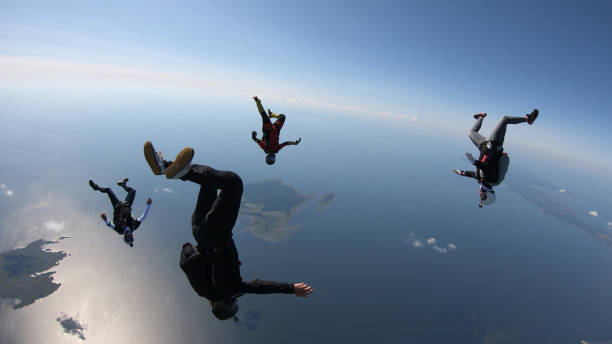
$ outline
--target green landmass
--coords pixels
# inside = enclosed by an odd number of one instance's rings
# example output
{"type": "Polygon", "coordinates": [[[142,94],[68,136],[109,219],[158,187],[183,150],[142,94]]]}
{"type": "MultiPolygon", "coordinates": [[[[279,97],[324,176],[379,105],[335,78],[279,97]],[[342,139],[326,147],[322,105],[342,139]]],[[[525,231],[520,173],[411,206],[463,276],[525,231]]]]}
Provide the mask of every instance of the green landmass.
{"type": "Polygon", "coordinates": [[[0,299],[19,299],[21,302],[13,306],[13,309],[21,308],[33,303],[38,299],[46,297],[57,290],[61,284],[54,283],[52,275],[56,272],[43,272],[53,267],[61,260],[68,255],[63,251],[55,252],[41,249],[43,245],[57,243],[57,241],[49,241],[37,240],[22,248],[0,253],[0,299]]]}
{"type": "Polygon", "coordinates": [[[244,190],[244,202],[263,205],[263,211],[282,211],[287,212],[307,201],[309,197],[301,195],[292,187],[283,183],[280,179],[273,179],[245,185],[244,190]]]}
{"type": "Polygon", "coordinates": [[[283,183],[278,179],[274,179],[245,185],[240,213],[242,215],[250,217],[250,222],[245,228],[256,235],[267,240],[274,241],[278,241],[283,239],[300,227],[296,225],[290,225],[289,221],[292,215],[310,199],[310,197],[302,195],[293,188],[283,183]]]}

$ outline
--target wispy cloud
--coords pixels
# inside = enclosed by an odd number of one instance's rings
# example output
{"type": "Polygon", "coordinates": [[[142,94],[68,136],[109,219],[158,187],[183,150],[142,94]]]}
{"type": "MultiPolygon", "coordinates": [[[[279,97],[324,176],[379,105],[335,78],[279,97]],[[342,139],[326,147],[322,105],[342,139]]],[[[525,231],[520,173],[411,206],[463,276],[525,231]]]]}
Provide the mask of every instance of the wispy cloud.
{"type": "Polygon", "coordinates": [[[406,239],[406,243],[416,248],[420,248],[429,247],[436,252],[441,254],[445,254],[458,249],[455,243],[449,243],[444,246],[437,245],[438,240],[434,237],[431,237],[424,240],[418,237],[410,230],[406,239]]]}
{"type": "Polygon", "coordinates": [[[558,192],[562,193],[566,193],[567,191],[567,190],[562,188],[558,190],[560,191],[558,192]]]}
{"type": "Polygon", "coordinates": [[[287,103],[299,104],[332,111],[373,116],[386,119],[405,120],[412,122],[422,121],[420,116],[403,114],[390,110],[384,110],[360,105],[341,103],[334,100],[317,99],[306,96],[296,97],[295,94],[304,94],[298,90],[293,90],[287,87],[279,88],[277,82],[265,81],[259,76],[243,75],[240,79],[211,69],[199,75],[184,71],[165,71],[159,68],[135,67],[128,64],[108,64],[95,62],[61,59],[0,55],[0,77],[15,78],[36,78],[64,80],[68,78],[75,80],[92,81],[101,88],[104,81],[111,81],[116,90],[117,81],[121,81],[121,85],[129,89],[128,83],[155,85],[175,88],[180,91],[190,89],[199,92],[205,91],[210,93],[231,96],[251,96],[257,93],[262,99],[275,100],[287,103]]]}
{"type": "Polygon", "coordinates": [[[395,118],[399,120],[403,120],[414,121],[418,121],[422,119],[418,116],[414,115],[395,115],[395,118]]]}
{"type": "Polygon", "coordinates": [[[65,221],[57,221],[51,220],[44,223],[43,226],[47,231],[54,232],[59,232],[63,230],[65,225],[64,222],[65,221]]]}
{"type": "Polygon", "coordinates": [[[588,212],[589,214],[590,215],[594,217],[598,217],[599,215],[597,211],[596,210],[592,210],[588,212]]]}

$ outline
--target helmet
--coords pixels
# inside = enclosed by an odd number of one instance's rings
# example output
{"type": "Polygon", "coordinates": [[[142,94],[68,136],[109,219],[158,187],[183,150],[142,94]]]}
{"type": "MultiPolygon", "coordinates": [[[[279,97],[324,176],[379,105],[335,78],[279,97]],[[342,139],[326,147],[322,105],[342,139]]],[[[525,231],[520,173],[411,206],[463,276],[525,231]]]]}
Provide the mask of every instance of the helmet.
{"type": "Polygon", "coordinates": [[[266,163],[269,165],[273,165],[275,162],[275,154],[273,153],[271,153],[266,156],[266,163]]]}
{"type": "Polygon", "coordinates": [[[233,297],[222,301],[214,302],[212,304],[212,312],[218,320],[227,320],[231,318],[234,318],[237,313],[239,309],[238,303],[237,301],[237,297],[233,297]]]}
{"type": "Polygon", "coordinates": [[[124,234],[123,239],[125,243],[131,247],[133,247],[134,238],[133,237],[132,231],[128,228],[126,228],[124,232],[124,234]]]}

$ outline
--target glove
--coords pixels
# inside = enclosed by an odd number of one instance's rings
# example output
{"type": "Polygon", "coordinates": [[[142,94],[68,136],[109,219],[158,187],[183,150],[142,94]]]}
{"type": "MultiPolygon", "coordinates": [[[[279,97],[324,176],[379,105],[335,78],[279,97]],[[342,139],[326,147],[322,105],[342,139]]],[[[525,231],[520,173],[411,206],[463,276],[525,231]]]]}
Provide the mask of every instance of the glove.
{"type": "Polygon", "coordinates": [[[255,131],[253,131],[252,134],[252,139],[255,140],[257,136],[257,132],[255,131]]]}
{"type": "Polygon", "coordinates": [[[105,213],[101,213],[101,217],[106,223],[107,221],[107,217],[105,213]]]}
{"type": "Polygon", "coordinates": [[[467,152],[465,153],[467,154],[465,154],[467,158],[470,162],[472,164],[476,163],[475,162],[475,160],[471,153],[467,152]]]}
{"type": "Polygon", "coordinates": [[[149,205],[153,204],[152,203],[152,199],[150,198],[148,198],[146,203],[149,205]]]}

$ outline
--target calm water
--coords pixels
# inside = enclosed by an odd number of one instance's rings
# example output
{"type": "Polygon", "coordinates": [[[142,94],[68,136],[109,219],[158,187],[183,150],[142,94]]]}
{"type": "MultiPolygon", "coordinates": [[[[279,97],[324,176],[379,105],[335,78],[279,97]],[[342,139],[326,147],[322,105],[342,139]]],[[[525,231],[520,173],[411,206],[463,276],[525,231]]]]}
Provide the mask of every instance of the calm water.
{"type": "MultiPolygon", "coordinates": [[[[461,154],[472,149],[467,139],[439,136],[418,126],[399,126],[381,121],[309,113],[301,109],[287,108],[288,119],[280,139],[304,138],[301,145],[282,150],[274,167],[265,166],[263,153],[250,139],[250,130],[260,131],[259,117],[250,100],[237,105],[165,104],[157,102],[98,108],[87,106],[36,108],[17,102],[7,104],[2,120],[10,119],[11,129],[0,141],[3,159],[0,182],[16,190],[13,198],[0,198],[2,250],[48,235],[74,235],[61,248],[72,254],[56,270],[62,286],[56,293],[19,312],[1,310],[3,319],[14,324],[6,336],[31,341],[42,338],[52,341],[79,340],[64,334],[54,319],[63,312],[78,317],[86,326],[85,337],[92,342],[139,340],[191,342],[204,338],[214,342],[242,342],[247,341],[340,342],[403,341],[425,343],[454,342],[576,343],[581,339],[600,341],[612,339],[611,288],[612,249],[579,229],[543,213],[509,189],[499,188],[497,205],[484,210],[477,207],[477,184],[451,174],[451,168],[468,168],[461,154]],[[293,219],[302,228],[283,242],[267,242],[237,228],[235,235],[241,258],[243,278],[309,282],[317,290],[308,300],[286,295],[246,296],[241,299],[240,324],[213,320],[208,303],[192,292],[178,267],[178,253],[182,242],[192,240],[189,223],[198,190],[194,184],[152,176],[142,156],[142,143],[149,138],[170,157],[187,144],[197,149],[194,161],[239,172],[246,183],[277,177],[304,194],[320,194],[333,189],[338,196],[324,213],[308,208],[293,219]],[[100,211],[111,212],[106,197],[87,188],[86,180],[92,177],[101,185],[110,185],[123,176],[129,176],[138,192],[134,212],[139,214],[148,195],[155,200],[149,217],[136,235],[136,248],[129,249],[98,220],[100,211]],[[12,233],[33,223],[15,220],[15,211],[52,196],[56,202],[18,214],[32,214],[39,225],[50,218],[67,222],[62,234],[27,229],[22,236],[12,233]],[[443,254],[425,242],[432,237],[440,248],[452,243],[458,249],[443,254]],[[40,334],[27,333],[27,325],[41,328],[40,334]],[[413,247],[414,240],[420,240],[424,247],[413,247]],[[39,111],[48,114],[43,121],[39,111]]],[[[556,173],[552,182],[579,187],[585,179],[574,172],[556,173]]],[[[567,203],[577,209],[586,196],[577,190],[567,203]]],[[[527,167],[516,153],[510,167],[527,167]]],[[[598,200],[603,217],[609,205],[598,200]]]]}

